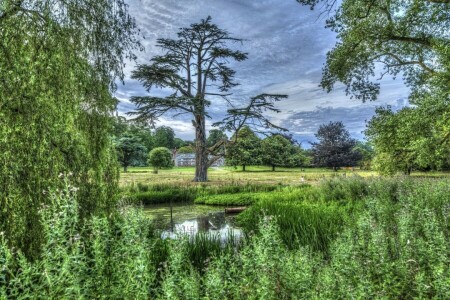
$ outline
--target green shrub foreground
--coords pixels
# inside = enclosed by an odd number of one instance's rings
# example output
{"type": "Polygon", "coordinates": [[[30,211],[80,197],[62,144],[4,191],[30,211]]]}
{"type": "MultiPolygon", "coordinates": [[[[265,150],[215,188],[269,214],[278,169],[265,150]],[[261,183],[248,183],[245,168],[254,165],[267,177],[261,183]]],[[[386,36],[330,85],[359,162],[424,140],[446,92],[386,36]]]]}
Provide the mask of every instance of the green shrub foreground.
{"type": "Polygon", "coordinates": [[[139,208],[121,207],[110,217],[92,217],[81,226],[77,214],[77,195],[75,189],[67,185],[65,190],[52,193],[52,204],[42,208],[40,213],[46,241],[40,259],[30,262],[16,250],[8,248],[4,234],[0,238],[0,299],[88,299],[97,298],[122,299],[377,299],[450,298],[449,242],[450,186],[447,180],[408,180],[404,179],[360,181],[354,179],[324,183],[315,189],[306,189],[301,197],[287,196],[284,201],[263,200],[251,209],[262,210],[256,231],[238,245],[224,246],[217,239],[204,236],[174,240],[161,240],[139,208]],[[298,240],[297,245],[286,245],[285,210],[276,206],[271,210],[273,203],[288,207],[300,222],[299,229],[291,230],[292,240],[298,240]],[[322,197],[321,191],[327,190],[333,185],[338,185],[335,199],[322,197]],[[321,244],[316,242],[315,236],[327,236],[325,256],[321,244]]]}

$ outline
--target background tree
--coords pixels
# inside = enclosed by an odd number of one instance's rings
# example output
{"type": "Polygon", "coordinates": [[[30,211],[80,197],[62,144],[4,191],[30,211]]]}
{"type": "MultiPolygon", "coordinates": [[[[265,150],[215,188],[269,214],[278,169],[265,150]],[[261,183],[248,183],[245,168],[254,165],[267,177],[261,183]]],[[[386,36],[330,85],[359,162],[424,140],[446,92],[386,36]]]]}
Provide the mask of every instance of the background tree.
{"type": "Polygon", "coordinates": [[[135,136],[140,139],[140,141],[145,148],[147,149],[147,153],[152,149],[157,146],[156,143],[154,134],[152,134],[152,130],[150,126],[147,124],[140,122],[136,122],[132,120],[127,120],[128,125],[127,130],[126,132],[121,135],[121,136],[128,135],[126,134],[135,136]]]}
{"type": "Polygon", "coordinates": [[[311,159],[307,152],[298,145],[292,145],[291,155],[290,155],[287,166],[292,167],[305,167],[310,165],[312,160],[311,159]]]}
{"type": "Polygon", "coordinates": [[[183,146],[178,149],[177,153],[180,154],[195,153],[195,147],[191,145],[187,145],[189,146],[183,146]]]}
{"type": "Polygon", "coordinates": [[[158,147],[149,152],[148,163],[152,166],[154,167],[155,173],[157,173],[158,169],[165,168],[169,168],[173,167],[173,162],[172,155],[171,151],[167,148],[163,147],[158,147]]]}
{"type": "MultiPolygon", "coordinates": [[[[445,165],[448,160],[448,150],[450,146],[450,108],[448,104],[450,97],[450,30],[450,0],[413,0],[409,1],[395,0],[390,1],[378,0],[345,0],[341,2],[333,0],[298,0],[298,2],[312,6],[321,2],[325,4],[325,8],[330,12],[337,8],[334,14],[327,21],[327,26],[336,32],[339,40],[336,45],[328,54],[321,84],[329,92],[337,81],[342,82],[347,86],[347,93],[363,101],[376,99],[379,93],[380,85],[373,80],[387,75],[394,76],[403,75],[403,81],[412,89],[408,100],[415,106],[395,113],[390,113],[380,110],[374,121],[369,135],[378,140],[382,140],[391,133],[383,131],[389,126],[377,126],[381,119],[387,124],[398,124],[398,129],[425,126],[425,130],[418,130],[402,140],[406,143],[393,147],[404,156],[418,157],[421,165],[425,164],[432,168],[434,164],[445,165]],[[383,67],[380,76],[375,77],[377,70],[383,67]]],[[[376,152],[391,157],[390,162],[398,161],[398,156],[389,152],[380,152],[388,149],[388,147],[378,148],[379,142],[374,144],[376,152]]],[[[417,160],[412,158],[407,160],[417,160]]]]}
{"type": "Polygon", "coordinates": [[[242,170],[246,172],[246,166],[251,165],[257,165],[261,164],[261,142],[259,138],[248,126],[243,126],[237,133],[237,137],[233,137],[234,142],[229,144],[226,149],[226,161],[227,165],[235,166],[242,166],[242,170]]]}
{"type": "Polygon", "coordinates": [[[176,137],[174,140],[174,144],[176,149],[178,149],[182,147],[191,146],[195,145],[195,143],[191,141],[186,141],[176,137]]]}
{"type": "Polygon", "coordinates": [[[428,117],[421,118],[417,114],[425,115],[421,108],[405,108],[397,112],[393,112],[389,107],[385,108],[378,108],[376,115],[369,123],[365,133],[375,148],[376,152],[374,163],[374,169],[383,174],[393,174],[399,171],[409,175],[413,168],[431,169],[442,169],[447,166],[450,156],[450,149],[446,148],[441,148],[441,139],[436,138],[432,139],[434,126],[430,124],[428,117]],[[433,161],[428,160],[430,156],[435,157],[433,161]]]}
{"type": "Polygon", "coordinates": [[[128,166],[135,165],[141,165],[146,160],[148,151],[146,147],[142,144],[140,138],[136,136],[128,134],[119,138],[116,143],[116,147],[118,159],[126,173],[128,166]]]}
{"type": "Polygon", "coordinates": [[[207,140],[207,145],[208,147],[212,147],[217,144],[224,140],[226,141],[228,140],[228,136],[221,130],[219,129],[213,129],[209,131],[209,134],[207,140]]]}
{"type": "Polygon", "coordinates": [[[113,140],[116,148],[118,161],[124,169],[125,173],[128,166],[147,166],[147,153],[155,146],[154,137],[148,125],[143,123],[132,121],[134,120],[128,120],[120,116],[118,116],[113,119],[113,140]]]}
{"type": "Polygon", "coordinates": [[[111,95],[116,79],[123,77],[124,58],[133,58],[132,51],[137,48],[134,20],[128,15],[127,6],[123,0],[1,0],[0,5],[0,115],[0,230],[5,233],[11,246],[21,249],[28,257],[38,255],[42,234],[38,213],[43,204],[49,204],[48,189],[55,189],[61,184],[60,173],[72,172],[72,184],[79,188],[78,193],[81,217],[112,207],[111,203],[115,198],[118,174],[115,153],[109,134],[111,130],[111,116],[118,102],[111,95]]]}
{"type": "Polygon", "coordinates": [[[280,135],[273,135],[263,139],[261,143],[262,155],[262,160],[263,164],[268,165],[272,167],[273,172],[277,166],[288,166],[294,161],[292,161],[295,149],[289,140],[284,137],[280,135]]]}
{"type": "MultiPolygon", "coordinates": [[[[153,121],[162,115],[170,111],[180,114],[189,114],[193,117],[192,121],[196,131],[196,167],[194,181],[207,181],[207,169],[214,159],[210,160],[207,155],[215,151],[215,147],[209,151],[206,140],[205,117],[208,116],[207,108],[212,104],[211,99],[215,100],[221,97],[226,97],[230,89],[237,85],[234,79],[235,71],[228,67],[228,62],[232,60],[241,61],[247,59],[247,54],[227,47],[230,42],[241,42],[241,40],[233,37],[226,31],[211,23],[211,18],[209,17],[178,32],[178,39],[158,39],[157,45],[165,51],[164,55],[152,57],[150,65],[138,65],[132,74],[132,78],[139,80],[149,92],[153,87],[171,89],[171,94],[165,98],[149,96],[132,97],[131,101],[137,105],[137,111],[131,113],[141,119],[153,121]]],[[[281,98],[276,95],[264,95],[251,98],[249,106],[244,107],[245,111],[234,107],[228,113],[241,116],[245,114],[249,116],[249,112],[260,112],[266,109],[273,110],[273,103],[281,98]]],[[[263,114],[258,115],[266,126],[272,125],[263,114]]],[[[251,116],[256,119],[256,113],[251,116]]]]}
{"type": "Polygon", "coordinates": [[[361,154],[361,158],[359,164],[360,168],[364,170],[370,170],[372,165],[372,161],[375,155],[374,149],[373,149],[372,145],[368,142],[357,141],[356,146],[355,144],[354,150],[361,154]]]}
{"type": "Polygon", "coordinates": [[[314,164],[317,166],[322,166],[332,168],[337,171],[339,167],[346,166],[356,166],[361,158],[361,156],[354,148],[356,144],[356,140],[351,138],[349,132],[345,128],[342,122],[331,122],[328,124],[320,126],[315,136],[319,141],[316,143],[312,143],[312,148],[314,160],[314,164]]]}
{"type": "Polygon", "coordinates": [[[167,126],[160,126],[162,127],[158,127],[155,131],[154,138],[154,143],[156,147],[164,147],[169,149],[173,149],[176,147],[175,140],[175,133],[173,129],[167,126]]]}

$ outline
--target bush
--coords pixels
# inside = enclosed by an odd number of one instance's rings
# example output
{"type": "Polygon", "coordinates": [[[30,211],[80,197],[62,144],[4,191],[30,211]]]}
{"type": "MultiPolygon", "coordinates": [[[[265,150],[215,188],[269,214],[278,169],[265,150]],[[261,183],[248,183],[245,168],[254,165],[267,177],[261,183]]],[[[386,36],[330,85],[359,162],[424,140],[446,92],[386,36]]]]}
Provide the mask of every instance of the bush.
{"type": "Polygon", "coordinates": [[[168,148],[162,147],[159,147],[152,149],[149,154],[148,161],[149,164],[155,168],[153,169],[157,172],[158,169],[165,168],[172,168],[174,164],[172,158],[172,154],[168,148]]]}

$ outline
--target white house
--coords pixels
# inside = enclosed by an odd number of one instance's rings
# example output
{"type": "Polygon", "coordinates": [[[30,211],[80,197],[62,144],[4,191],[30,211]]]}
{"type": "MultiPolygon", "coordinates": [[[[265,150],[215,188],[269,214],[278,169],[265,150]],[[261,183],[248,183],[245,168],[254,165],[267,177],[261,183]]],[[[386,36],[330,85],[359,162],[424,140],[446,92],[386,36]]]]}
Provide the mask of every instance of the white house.
{"type": "MultiPolygon", "coordinates": [[[[195,157],[195,153],[175,153],[174,156],[174,162],[175,166],[179,167],[186,166],[195,166],[195,161],[196,163],[195,157]]],[[[221,167],[225,165],[225,159],[222,157],[218,159],[210,166],[217,167],[221,167]]]]}

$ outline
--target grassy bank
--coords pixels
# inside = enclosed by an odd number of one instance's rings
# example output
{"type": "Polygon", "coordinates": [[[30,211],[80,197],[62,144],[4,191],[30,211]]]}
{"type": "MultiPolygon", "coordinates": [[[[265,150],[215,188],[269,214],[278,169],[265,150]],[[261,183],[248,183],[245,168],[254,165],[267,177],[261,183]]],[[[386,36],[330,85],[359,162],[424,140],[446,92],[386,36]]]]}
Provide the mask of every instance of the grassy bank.
{"type": "Polygon", "coordinates": [[[114,215],[93,217],[82,222],[77,217],[77,193],[70,188],[52,194],[53,205],[41,209],[41,217],[46,239],[42,255],[37,261],[28,261],[19,253],[9,248],[4,235],[0,236],[0,298],[12,299],[23,298],[57,299],[74,298],[169,299],[400,299],[450,299],[450,238],[450,184],[449,180],[423,179],[354,179],[329,180],[316,186],[297,188],[284,188],[280,191],[268,192],[241,216],[242,222],[248,229],[248,237],[238,246],[233,243],[223,246],[218,238],[205,235],[175,240],[161,240],[140,209],[120,206],[114,215]]]}
{"type": "Polygon", "coordinates": [[[121,193],[125,202],[129,204],[141,204],[146,205],[166,203],[191,203],[217,205],[238,205],[243,202],[254,203],[248,199],[260,193],[266,193],[280,190],[284,187],[280,185],[260,184],[253,184],[249,183],[245,184],[214,185],[200,184],[195,185],[159,184],[148,184],[136,183],[121,188],[121,193]]]}

